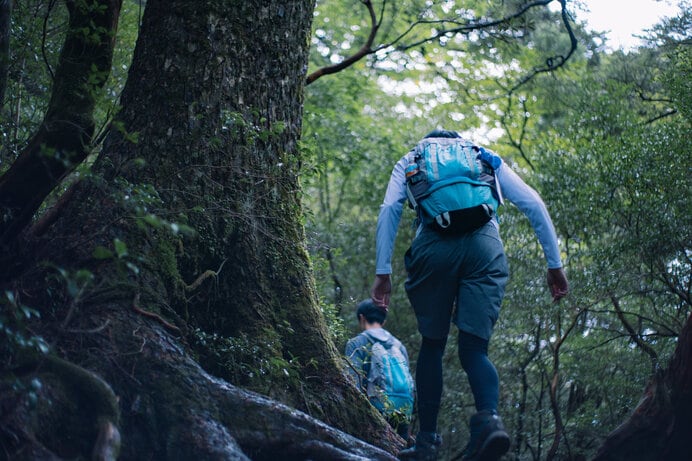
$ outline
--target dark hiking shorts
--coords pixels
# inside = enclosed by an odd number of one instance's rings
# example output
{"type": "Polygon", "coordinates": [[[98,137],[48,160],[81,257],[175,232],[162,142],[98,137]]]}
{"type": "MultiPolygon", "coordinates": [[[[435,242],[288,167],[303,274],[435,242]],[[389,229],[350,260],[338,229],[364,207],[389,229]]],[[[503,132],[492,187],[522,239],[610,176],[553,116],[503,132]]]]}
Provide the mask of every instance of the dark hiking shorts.
{"type": "Polygon", "coordinates": [[[419,331],[425,337],[436,339],[446,338],[452,320],[460,330],[489,340],[498,317],[508,277],[508,267],[502,243],[495,223],[489,222],[475,231],[460,235],[444,235],[425,227],[414,240],[404,258],[408,276],[405,287],[417,318],[419,331]]]}

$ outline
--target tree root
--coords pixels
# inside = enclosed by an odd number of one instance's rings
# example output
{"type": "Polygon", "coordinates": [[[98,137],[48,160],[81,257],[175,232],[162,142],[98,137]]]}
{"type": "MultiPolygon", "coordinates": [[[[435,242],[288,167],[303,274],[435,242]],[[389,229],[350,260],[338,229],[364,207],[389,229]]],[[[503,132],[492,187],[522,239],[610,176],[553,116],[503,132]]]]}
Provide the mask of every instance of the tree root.
{"type": "Polygon", "coordinates": [[[224,259],[221,264],[219,268],[215,271],[211,270],[211,269],[204,271],[201,275],[197,277],[193,283],[189,285],[185,284],[184,286],[186,291],[192,291],[199,287],[203,281],[210,277],[216,278],[220,273],[227,259],[224,259]]]}
{"type": "MultiPolygon", "coordinates": [[[[20,357],[20,366],[14,369],[13,373],[19,377],[34,374],[42,375],[49,374],[56,377],[70,395],[78,395],[90,404],[90,413],[86,415],[86,419],[92,419],[95,423],[95,431],[97,435],[92,450],[91,459],[101,461],[116,461],[120,451],[121,436],[118,427],[120,418],[118,398],[108,383],[92,372],[76,364],[51,355],[42,355],[32,352],[20,357]]],[[[59,432],[63,435],[72,428],[67,427],[50,428],[59,432]]],[[[56,402],[49,401],[47,407],[53,407],[56,402]]],[[[57,408],[61,407],[58,402],[57,408]]]]}
{"type": "Polygon", "coordinates": [[[121,437],[117,427],[109,420],[104,418],[100,418],[98,424],[98,436],[94,445],[91,459],[94,461],[113,461],[117,460],[120,448],[121,441],[121,437]]]}
{"type": "Polygon", "coordinates": [[[142,309],[138,306],[140,298],[140,294],[136,293],[132,303],[132,307],[134,311],[141,315],[158,321],[165,327],[170,330],[179,334],[181,334],[181,330],[176,326],[172,324],[164,319],[159,315],[155,313],[148,311],[142,309]]]}
{"type": "MultiPolygon", "coordinates": [[[[118,364],[129,370],[135,370],[133,377],[141,384],[135,395],[123,391],[123,408],[138,407],[137,414],[156,415],[156,433],[166,434],[164,438],[150,439],[147,444],[124,447],[123,458],[129,459],[143,453],[153,453],[162,459],[176,460],[191,459],[227,459],[259,461],[321,459],[352,461],[395,461],[393,454],[402,448],[400,439],[386,425],[375,436],[381,449],[337,429],[305,413],[266,397],[234,386],[205,372],[194,359],[172,341],[164,328],[151,325],[141,327],[140,332],[146,344],[141,353],[121,357],[118,364]]],[[[131,328],[131,322],[126,320],[118,326],[116,319],[112,318],[113,338],[123,338],[117,331],[131,328]]],[[[150,426],[129,427],[127,434],[149,432],[150,426]]]]}
{"type": "MultiPolygon", "coordinates": [[[[35,355],[22,362],[22,375],[45,375],[37,412],[15,412],[3,429],[26,428],[20,440],[13,444],[12,452],[47,452],[61,459],[90,458],[101,461],[124,459],[164,459],[172,461],[195,459],[250,461],[272,461],[276,460],[397,461],[393,454],[403,447],[401,441],[385,422],[381,427],[372,424],[369,415],[363,415],[362,424],[373,428],[372,439],[377,441],[377,447],[333,427],[305,413],[266,397],[234,386],[205,372],[171,334],[162,322],[140,322],[138,309],[110,309],[107,315],[108,335],[84,335],[79,343],[81,349],[73,351],[78,357],[86,351],[108,351],[109,356],[87,354],[96,373],[56,357],[35,355]],[[136,353],[131,353],[134,324],[143,347],[136,353]],[[127,413],[120,423],[120,409],[127,413]],[[113,351],[126,351],[114,356],[113,351]]],[[[336,387],[332,399],[345,402],[336,387]]],[[[104,322],[104,317],[94,317],[93,321],[104,322]]]]}

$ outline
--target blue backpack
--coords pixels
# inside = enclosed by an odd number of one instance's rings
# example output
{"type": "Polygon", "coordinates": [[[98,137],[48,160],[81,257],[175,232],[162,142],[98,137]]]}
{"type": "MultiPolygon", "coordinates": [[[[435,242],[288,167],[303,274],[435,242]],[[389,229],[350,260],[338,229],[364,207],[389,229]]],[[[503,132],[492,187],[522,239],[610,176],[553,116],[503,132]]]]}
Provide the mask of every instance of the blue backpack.
{"type": "Polygon", "coordinates": [[[409,163],[406,168],[407,195],[410,204],[424,224],[429,225],[440,231],[462,233],[472,231],[489,221],[496,213],[501,201],[500,190],[496,180],[494,170],[501,165],[501,159],[483,148],[473,145],[461,138],[433,137],[421,140],[414,149],[409,163]]]}
{"type": "Polygon", "coordinates": [[[413,411],[414,393],[414,382],[409,370],[407,362],[396,340],[393,344],[386,344],[368,336],[372,344],[371,349],[366,391],[371,403],[381,412],[387,416],[391,416],[395,414],[403,415],[406,419],[410,419],[413,411]]]}

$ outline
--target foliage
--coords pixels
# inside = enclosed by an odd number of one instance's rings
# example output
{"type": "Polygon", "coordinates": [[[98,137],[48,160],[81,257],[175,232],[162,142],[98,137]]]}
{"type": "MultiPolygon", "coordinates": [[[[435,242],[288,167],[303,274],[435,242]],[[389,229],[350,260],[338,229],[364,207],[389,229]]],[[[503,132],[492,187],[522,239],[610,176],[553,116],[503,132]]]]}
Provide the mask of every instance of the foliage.
{"type": "MultiPolygon", "coordinates": [[[[11,18],[10,53],[7,96],[0,112],[0,172],[6,171],[41,123],[47,108],[54,74],[67,27],[68,15],[64,2],[41,0],[15,2],[11,18]]],[[[117,35],[112,68],[109,79],[96,107],[95,114],[97,131],[103,131],[117,110],[117,103],[126,79],[139,26],[143,5],[139,0],[124,0],[117,35]]],[[[94,138],[99,142],[99,134],[94,138]]]]}
{"type": "Polygon", "coordinates": [[[48,2],[41,0],[33,0],[26,2],[15,2],[11,24],[9,65],[8,74],[8,89],[0,117],[0,131],[2,135],[2,148],[0,152],[0,171],[6,170],[18,154],[30,135],[38,126],[48,105],[48,100],[44,95],[50,90],[52,73],[56,66],[67,24],[67,11],[62,2],[48,2]]]}
{"type": "Polygon", "coordinates": [[[48,345],[41,337],[31,333],[27,326],[33,318],[40,317],[40,313],[36,310],[21,303],[18,299],[16,294],[10,291],[6,291],[0,299],[0,305],[2,309],[0,312],[0,342],[2,349],[2,356],[8,358],[16,356],[19,350],[33,350],[45,354],[48,350],[48,345]]]}
{"type": "Polygon", "coordinates": [[[276,351],[282,348],[278,339],[270,340],[258,345],[243,335],[236,337],[223,337],[217,334],[212,334],[196,329],[192,334],[195,348],[206,355],[201,359],[209,365],[210,371],[225,377],[233,384],[268,395],[281,395],[283,387],[295,385],[299,379],[299,364],[296,359],[286,360],[277,356],[276,351]]]}
{"type": "MultiPolygon", "coordinates": [[[[33,332],[29,326],[32,321],[41,316],[38,311],[21,303],[16,293],[7,290],[0,298],[0,357],[4,357],[0,365],[0,370],[12,369],[18,365],[16,358],[34,354],[40,355],[47,354],[49,350],[49,346],[43,338],[33,332]]],[[[35,405],[42,384],[38,378],[23,380],[13,372],[3,373],[0,379],[0,388],[12,390],[0,398],[0,407],[11,401],[15,393],[25,392],[25,397],[31,405],[35,405]]]]}

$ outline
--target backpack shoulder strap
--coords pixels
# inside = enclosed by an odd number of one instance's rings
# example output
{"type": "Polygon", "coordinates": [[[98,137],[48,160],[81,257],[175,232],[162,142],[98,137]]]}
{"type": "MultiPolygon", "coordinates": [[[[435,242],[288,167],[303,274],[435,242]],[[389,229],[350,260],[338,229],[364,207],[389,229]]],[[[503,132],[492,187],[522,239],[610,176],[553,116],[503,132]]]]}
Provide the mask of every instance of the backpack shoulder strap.
{"type": "Polygon", "coordinates": [[[369,376],[372,360],[372,348],[375,343],[378,342],[377,339],[370,335],[367,330],[360,333],[359,336],[364,337],[365,343],[361,347],[367,349],[366,357],[363,361],[363,370],[366,376],[369,376]]]}

